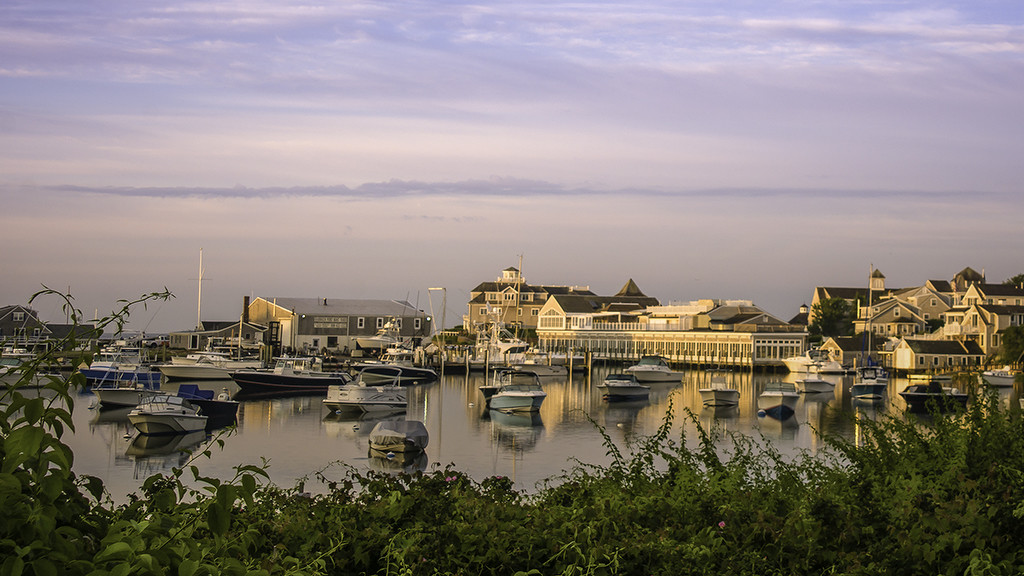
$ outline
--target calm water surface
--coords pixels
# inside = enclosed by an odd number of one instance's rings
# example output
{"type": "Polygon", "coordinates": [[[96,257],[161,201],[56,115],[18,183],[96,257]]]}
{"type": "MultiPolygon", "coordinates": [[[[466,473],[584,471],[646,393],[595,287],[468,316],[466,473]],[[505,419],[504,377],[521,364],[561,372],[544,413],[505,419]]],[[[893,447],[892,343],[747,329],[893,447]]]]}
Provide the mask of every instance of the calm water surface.
{"type": "MultiPolygon", "coordinates": [[[[695,445],[695,424],[686,417],[688,408],[702,424],[765,439],[786,455],[818,450],[822,444],[815,430],[856,439],[858,418],[875,418],[886,412],[902,413],[905,405],[897,393],[907,382],[894,378],[884,401],[866,402],[849,398],[850,377],[831,377],[837,384],[834,393],[801,395],[794,417],[781,421],[757,415],[757,396],[770,380],[796,380],[797,375],[732,372],[727,378],[741,390],[740,406],[730,409],[703,408],[698,391],[711,380],[704,371],[686,371],[682,383],[652,384],[650,401],[628,404],[603,402],[595,385],[613,368],[598,366],[589,381],[584,374],[543,380],[547,396],[538,415],[511,415],[485,411],[478,388],[484,381],[483,374],[446,374],[439,382],[409,388],[409,412],[382,417],[424,421],[430,436],[426,453],[408,463],[368,456],[368,434],[379,418],[334,415],[322,406],[322,396],[242,400],[236,431],[223,436],[223,450],[204,432],[181,437],[146,438],[135,434],[127,419],[127,410],[98,410],[95,397],[86,392],[78,394],[74,415],[77,431],[64,439],[75,450],[75,472],[100,477],[116,501],[137,490],[145,478],[155,473],[166,473],[189,460],[182,447],[200,451],[209,445],[213,456],[196,460],[204,475],[228,478],[237,464],[258,464],[266,457],[272,482],[286,488],[321,471],[329,478],[341,478],[347,465],[359,470],[433,470],[451,465],[478,480],[493,475],[510,476],[520,490],[534,491],[540,482],[570,469],[574,459],[596,465],[610,462],[600,431],[590,419],[601,425],[621,448],[630,436],[654,434],[671,408],[674,414],[675,438],[684,431],[688,445],[695,445]]],[[[199,382],[202,388],[237,390],[233,382],[199,382]]],[[[304,489],[316,492],[326,489],[317,481],[309,481],[304,489]]],[[[163,388],[173,393],[178,386],[172,382],[163,388]]],[[[1003,392],[1008,403],[1012,390],[1003,392]]]]}

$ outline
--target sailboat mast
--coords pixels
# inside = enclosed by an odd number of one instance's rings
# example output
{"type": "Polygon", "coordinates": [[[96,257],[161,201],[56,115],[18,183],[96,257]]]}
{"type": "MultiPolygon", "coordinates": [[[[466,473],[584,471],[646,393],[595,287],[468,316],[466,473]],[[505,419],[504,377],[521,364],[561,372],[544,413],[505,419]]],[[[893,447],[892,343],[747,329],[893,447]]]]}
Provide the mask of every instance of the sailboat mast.
{"type": "Polygon", "coordinates": [[[197,322],[196,329],[200,331],[201,325],[201,305],[202,291],[203,269],[202,257],[204,249],[200,248],[199,255],[199,266],[198,287],[197,310],[197,322]]]}

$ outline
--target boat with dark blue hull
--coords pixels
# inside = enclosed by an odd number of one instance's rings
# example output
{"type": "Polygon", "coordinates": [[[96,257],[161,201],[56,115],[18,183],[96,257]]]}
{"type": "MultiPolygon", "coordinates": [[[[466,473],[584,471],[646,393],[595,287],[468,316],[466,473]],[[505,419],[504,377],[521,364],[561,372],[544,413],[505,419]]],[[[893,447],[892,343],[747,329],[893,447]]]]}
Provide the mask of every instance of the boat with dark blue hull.
{"type": "Polygon", "coordinates": [[[318,358],[297,358],[285,357],[279,359],[272,370],[242,370],[231,372],[231,377],[243,392],[304,393],[326,393],[330,386],[343,386],[352,382],[352,377],[346,372],[325,372],[321,371],[322,361],[318,358]]]}

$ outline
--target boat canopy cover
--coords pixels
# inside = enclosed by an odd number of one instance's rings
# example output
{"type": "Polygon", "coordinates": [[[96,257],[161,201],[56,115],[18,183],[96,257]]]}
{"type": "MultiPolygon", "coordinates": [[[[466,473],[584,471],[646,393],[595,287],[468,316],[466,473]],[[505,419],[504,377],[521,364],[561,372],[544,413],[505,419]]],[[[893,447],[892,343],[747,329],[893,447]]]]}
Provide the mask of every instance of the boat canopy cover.
{"type": "Polygon", "coordinates": [[[383,421],[376,424],[370,433],[369,441],[371,445],[384,445],[405,443],[422,450],[426,448],[429,437],[427,429],[421,421],[383,421]]]}

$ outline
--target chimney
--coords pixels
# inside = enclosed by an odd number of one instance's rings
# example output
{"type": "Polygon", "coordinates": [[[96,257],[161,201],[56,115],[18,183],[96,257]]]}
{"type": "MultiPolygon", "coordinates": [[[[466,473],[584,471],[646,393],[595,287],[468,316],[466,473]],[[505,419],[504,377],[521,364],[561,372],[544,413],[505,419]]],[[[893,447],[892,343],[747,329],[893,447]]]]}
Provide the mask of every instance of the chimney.
{"type": "Polygon", "coordinates": [[[242,320],[245,324],[249,322],[249,310],[250,296],[243,296],[243,303],[242,320]]]}

